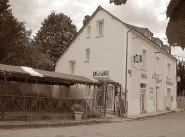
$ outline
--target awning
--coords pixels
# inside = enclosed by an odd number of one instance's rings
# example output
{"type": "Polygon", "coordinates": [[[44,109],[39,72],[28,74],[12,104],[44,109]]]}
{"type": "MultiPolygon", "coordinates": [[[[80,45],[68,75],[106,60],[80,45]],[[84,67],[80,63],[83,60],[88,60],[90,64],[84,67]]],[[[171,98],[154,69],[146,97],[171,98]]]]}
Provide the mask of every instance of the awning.
{"type": "Polygon", "coordinates": [[[36,83],[52,85],[63,85],[68,86],[76,84],[95,85],[100,85],[100,83],[93,81],[85,77],[81,76],[73,75],[62,73],[55,72],[36,69],[28,67],[16,66],[0,64],[0,80],[4,80],[6,78],[7,81],[25,82],[30,83],[36,83]]]}

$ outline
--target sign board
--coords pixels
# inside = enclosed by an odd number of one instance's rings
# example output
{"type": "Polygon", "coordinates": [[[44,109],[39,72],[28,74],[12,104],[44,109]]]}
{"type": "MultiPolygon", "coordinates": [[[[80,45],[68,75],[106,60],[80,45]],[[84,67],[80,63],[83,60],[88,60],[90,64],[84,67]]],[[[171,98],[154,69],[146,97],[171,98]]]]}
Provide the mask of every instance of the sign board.
{"type": "Polygon", "coordinates": [[[96,70],[98,71],[93,71],[93,77],[97,77],[95,78],[100,77],[107,77],[108,79],[109,75],[109,70],[96,70]]]}
{"type": "Polygon", "coordinates": [[[162,82],[162,79],[160,79],[160,75],[155,73],[153,75],[152,73],[152,78],[156,80],[156,83],[158,83],[162,82]]]}
{"type": "Polygon", "coordinates": [[[137,53],[134,57],[134,63],[141,63],[142,61],[142,55],[137,55],[137,53]]]}
{"type": "Polygon", "coordinates": [[[146,79],[147,79],[147,74],[141,73],[141,78],[146,79]]]}
{"type": "Polygon", "coordinates": [[[154,99],[154,88],[150,88],[149,95],[149,99],[154,99]]]}
{"type": "Polygon", "coordinates": [[[173,84],[173,82],[167,81],[166,80],[166,85],[172,86],[173,84]]]}

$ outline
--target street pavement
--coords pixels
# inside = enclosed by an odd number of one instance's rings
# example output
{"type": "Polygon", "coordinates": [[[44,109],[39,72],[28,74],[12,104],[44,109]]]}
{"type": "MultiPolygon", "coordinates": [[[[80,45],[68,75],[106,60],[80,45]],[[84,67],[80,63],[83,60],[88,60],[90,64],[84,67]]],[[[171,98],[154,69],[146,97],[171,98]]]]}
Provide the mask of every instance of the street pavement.
{"type": "Polygon", "coordinates": [[[131,119],[119,121],[111,123],[107,123],[90,125],[82,125],[67,127],[44,128],[32,129],[0,129],[0,137],[185,137],[185,111],[180,111],[182,112],[170,113],[163,115],[152,117],[138,119],[133,120],[131,119]]]}

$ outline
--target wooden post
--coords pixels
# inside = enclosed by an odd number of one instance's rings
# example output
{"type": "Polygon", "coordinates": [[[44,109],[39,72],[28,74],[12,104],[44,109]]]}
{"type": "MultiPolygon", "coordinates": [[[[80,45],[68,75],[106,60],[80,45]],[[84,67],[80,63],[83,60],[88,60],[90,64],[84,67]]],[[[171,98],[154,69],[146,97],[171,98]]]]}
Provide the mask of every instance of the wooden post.
{"type": "Polygon", "coordinates": [[[105,82],[104,85],[104,119],[106,115],[106,104],[107,92],[107,82],[105,82]]]}

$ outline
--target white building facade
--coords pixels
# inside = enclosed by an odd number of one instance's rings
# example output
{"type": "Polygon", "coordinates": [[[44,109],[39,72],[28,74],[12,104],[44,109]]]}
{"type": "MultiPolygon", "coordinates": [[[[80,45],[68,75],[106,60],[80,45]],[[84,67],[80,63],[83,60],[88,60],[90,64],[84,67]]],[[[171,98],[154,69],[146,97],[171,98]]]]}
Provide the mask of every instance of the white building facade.
{"type": "MultiPolygon", "coordinates": [[[[167,46],[163,45],[161,41],[157,38],[153,38],[153,34],[147,29],[130,25],[123,22],[101,7],[98,7],[96,11],[92,15],[88,21],[79,32],[66,51],[61,57],[56,64],[55,71],[64,73],[80,75],[95,80],[93,76],[93,72],[101,70],[108,71],[110,80],[114,81],[122,85],[123,92],[127,91],[127,114],[130,115],[139,114],[145,112],[150,112],[164,110],[166,109],[165,104],[165,97],[168,96],[174,97],[170,108],[177,108],[176,101],[176,59],[172,56],[170,54],[167,46]]],[[[87,87],[80,87],[85,89],[87,87]]]]}

